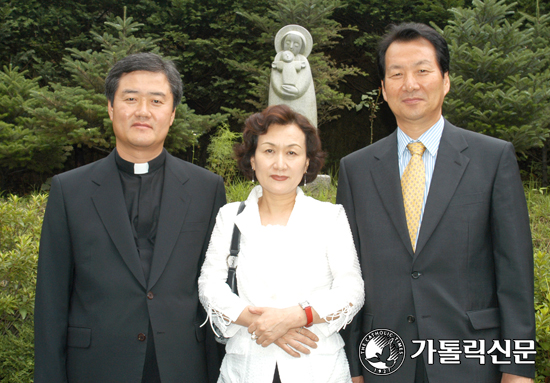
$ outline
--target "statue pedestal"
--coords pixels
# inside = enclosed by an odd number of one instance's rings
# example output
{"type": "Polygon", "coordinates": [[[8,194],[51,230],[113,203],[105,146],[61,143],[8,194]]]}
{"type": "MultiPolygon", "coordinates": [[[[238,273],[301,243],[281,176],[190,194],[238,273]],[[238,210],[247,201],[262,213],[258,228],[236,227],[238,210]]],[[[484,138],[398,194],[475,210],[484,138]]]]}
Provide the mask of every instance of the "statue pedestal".
{"type": "Polygon", "coordinates": [[[308,192],[320,191],[324,189],[328,190],[330,188],[331,184],[331,179],[330,175],[321,175],[321,174],[317,176],[317,178],[312,182],[307,184],[303,189],[308,192]]]}

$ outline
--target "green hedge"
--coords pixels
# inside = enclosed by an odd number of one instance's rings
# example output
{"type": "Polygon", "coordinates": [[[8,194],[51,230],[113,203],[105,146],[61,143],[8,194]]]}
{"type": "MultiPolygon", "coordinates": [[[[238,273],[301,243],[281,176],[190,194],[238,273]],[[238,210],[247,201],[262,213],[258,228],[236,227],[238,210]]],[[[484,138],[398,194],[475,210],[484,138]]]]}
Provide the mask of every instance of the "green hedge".
{"type": "MultiPolygon", "coordinates": [[[[33,371],[33,333],[34,287],[36,280],[36,266],[42,219],[47,198],[46,194],[37,194],[23,198],[12,196],[0,199],[0,382],[31,382],[33,371]]],[[[550,196],[545,189],[527,188],[526,193],[530,214],[535,252],[535,305],[537,325],[537,383],[544,383],[546,378],[550,377],[550,196]]],[[[228,201],[244,200],[253,186],[250,182],[237,182],[227,186],[228,201]]],[[[312,192],[316,198],[335,202],[335,186],[327,190],[312,192]]]]}
{"type": "Polygon", "coordinates": [[[33,333],[33,320],[36,274],[39,241],[41,230],[42,219],[48,195],[39,194],[24,198],[13,196],[0,200],[0,381],[13,383],[18,382],[27,383],[32,381],[34,360],[33,333]]]}
{"type": "Polygon", "coordinates": [[[550,382],[550,195],[546,188],[541,188],[529,187],[526,192],[526,196],[529,210],[534,250],[534,262],[535,266],[534,270],[535,280],[535,310],[537,326],[537,332],[536,336],[537,344],[537,357],[536,361],[537,369],[537,376],[536,383],[541,383],[550,382]]]}

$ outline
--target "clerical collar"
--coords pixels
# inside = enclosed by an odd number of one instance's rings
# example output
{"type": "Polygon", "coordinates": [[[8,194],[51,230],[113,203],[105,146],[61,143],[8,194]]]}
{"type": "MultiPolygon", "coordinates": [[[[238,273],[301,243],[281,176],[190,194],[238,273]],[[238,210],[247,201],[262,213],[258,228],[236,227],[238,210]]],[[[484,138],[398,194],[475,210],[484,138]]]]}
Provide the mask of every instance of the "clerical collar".
{"type": "Polygon", "coordinates": [[[118,169],[126,173],[131,174],[137,174],[135,175],[151,173],[157,170],[163,166],[165,162],[166,156],[166,151],[164,148],[161,153],[161,154],[152,160],[146,163],[141,164],[137,163],[133,163],[125,160],[121,157],[115,149],[115,158],[118,169]]]}

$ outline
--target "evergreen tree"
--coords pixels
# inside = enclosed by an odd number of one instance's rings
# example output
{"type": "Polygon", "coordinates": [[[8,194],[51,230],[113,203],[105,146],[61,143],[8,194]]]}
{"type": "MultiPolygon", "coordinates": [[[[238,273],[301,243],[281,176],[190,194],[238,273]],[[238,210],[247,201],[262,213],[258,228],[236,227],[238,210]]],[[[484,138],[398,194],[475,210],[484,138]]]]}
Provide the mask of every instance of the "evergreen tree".
{"type": "MultiPolygon", "coordinates": [[[[535,16],[524,13],[521,13],[526,19],[528,27],[533,29],[533,36],[532,45],[538,49],[543,49],[547,47],[550,40],[550,13],[547,13],[541,16],[541,9],[539,0],[536,0],[535,16]]],[[[548,157],[549,139],[547,136],[546,138],[540,154],[536,151],[531,153],[534,158],[535,165],[540,161],[540,168],[537,166],[533,166],[534,170],[541,175],[542,183],[544,187],[548,187],[548,157]]],[[[550,103],[547,103],[545,109],[541,114],[542,118],[542,125],[546,126],[546,130],[550,129],[550,103]]],[[[546,9],[550,10],[550,6],[546,3],[546,9]]]]}
{"type": "MultiPolygon", "coordinates": [[[[10,113],[0,115],[0,137],[5,138],[7,142],[0,146],[0,170],[4,180],[30,171],[50,175],[54,170],[62,167],[67,169],[87,163],[104,156],[114,148],[115,140],[107,110],[107,101],[104,95],[104,81],[110,67],[118,60],[132,53],[145,52],[159,53],[158,40],[134,37],[135,33],[142,25],[125,16],[106,23],[107,29],[115,29],[116,35],[106,32],[102,34],[91,32],[101,49],[83,51],[73,48],[67,49],[71,54],[64,56],[64,69],[72,75],[65,84],[51,83],[49,87],[38,88],[38,79],[28,80],[15,69],[5,68],[1,76],[7,80],[0,88],[0,102],[9,106],[10,113]],[[65,163],[68,157],[75,159],[72,164],[65,163]]],[[[225,115],[198,116],[185,104],[179,104],[176,110],[176,116],[164,146],[174,154],[181,153],[190,145],[196,144],[199,137],[210,129],[226,119],[225,115]]],[[[2,188],[10,188],[4,181],[2,188]]]]}
{"type": "Polygon", "coordinates": [[[64,141],[48,135],[46,129],[38,123],[32,112],[41,105],[35,95],[46,90],[38,85],[40,78],[29,79],[25,77],[27,71],[20,72],[18,67],[5,66],[0,73],[0,137],[0,191],[7,180],[8,174],[19,173],[25,169],[37,172],[41,172],[61,167],[66,158],[67,154],[63,147],[64,141]]]}
{"type": "Polygon", "coordinates": [[[220,111],[222,106],[244,108],[250,105],[245,100],[249,97],[247,93],[249,86],[249,74],[244,71],[235,70],[227,61],[232,60],[239,62],[261,61],[265,60],[263,51],[265,47],[257,44],[256,37],[260,32],[258,28],[249,23],[236,12],[245,9],[250,12],[263,13],[269,8],[269,2],[265,0],[241,0],[236,2],[232,0],[173,0],[170,7],[163,7],[148,18],[144,30],[152,34],[157,33],[163,38],[162,48],[165,53],[181,58],[181,72],[184,77],[185,89],[189,104],[201,114],[208,114],[220,111]]]}
{"type": "MultiPolygon", "coordinates": [[[[445,24],[451,15],[449,8],[464,6],[464,0],[412,0],[408,1],[396,0],[347,0],[347,7],[335,11],[335,19],[344,24],[357,26],[357,31],[352,32],[353,46],[346,46],[350,60],[356,61],[365,56],[374,63],[376,56],[376,47],[382,35],[384,35],[391,24],[398,24],[404,22],[412,22],[445,24]]],[[[378,84],[378,75],[374,76],[378,84]]]]}
{"type": "Polygon", "coordinates": [[[549,15],[532,18],[524,16],[514,18],[514,4],[507,4],[505,0],[473,0],[473,8],[455,8],[451,10],[453,17],[442,32],[449,43],[451,54],[451,89],[444,104],[444,114],[452,123],[468,129],[504,139],[513,143],[518,153],[525,153],[530,147],[541,146],[548,135],[548,109],[550,98],[550,49],[548,42],[549,15]]]}

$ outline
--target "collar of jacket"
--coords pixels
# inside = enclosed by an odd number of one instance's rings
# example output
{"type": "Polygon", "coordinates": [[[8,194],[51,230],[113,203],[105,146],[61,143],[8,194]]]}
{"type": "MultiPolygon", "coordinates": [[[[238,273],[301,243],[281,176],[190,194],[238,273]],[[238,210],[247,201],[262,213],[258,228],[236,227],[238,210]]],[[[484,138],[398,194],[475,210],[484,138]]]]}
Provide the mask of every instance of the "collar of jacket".
{"type": "MultiPolygon", "coordinates": [[[[246,206],[242,213],[237,216],[235,222],[239,229],[243,233],[252,234],[262,228],[258,205],[258,200],[263,194],[263,188],[258,184],[250,193],[245,202],[246,206]]],[[[299,229],[297,228],[304,224],[304,214],[301,214],[304,210],[309,198],[305,195],[300,187],[297,187],[296,199],[294,207],[287,223],[286,227],[299,229]]]]}

